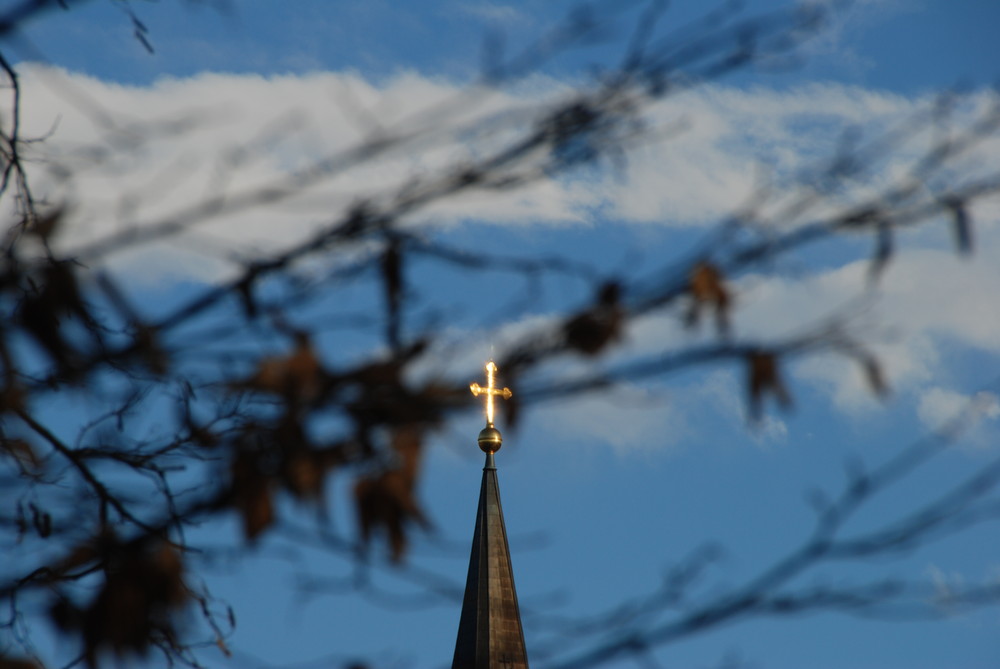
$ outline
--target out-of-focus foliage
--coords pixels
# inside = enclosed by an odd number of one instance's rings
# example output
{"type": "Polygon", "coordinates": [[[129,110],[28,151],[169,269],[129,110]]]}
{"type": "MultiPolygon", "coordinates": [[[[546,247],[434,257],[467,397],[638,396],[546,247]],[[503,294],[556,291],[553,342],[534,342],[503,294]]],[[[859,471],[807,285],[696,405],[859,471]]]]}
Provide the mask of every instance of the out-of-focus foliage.
{"type": "MultiPolygon", "coordinates": [[[[172,237],[227,208],[238,210],[321,185],[332,169],[349,171],[390,151],[411,150],[450,128],[426,127],[415,135],[385,127],[348,151],[285,183],[224,202],[183,203],[184,217],[107,236],[69,253],[58,243],[67,228],[65,203],[44,201],[30,187],[28,155],[34,138],[21,136],[18,70],[0,59],[10,113],[0,120],[1,197],[9,202],[0,269],[0,456],[3,486],[0,531],[7,561],[0,569],[4,627],[31,649],[26,616],[44,614],[80,647],[80,661],[92,666],[157,649],[170,659],[197,667],[201,643],[225,649],[234,614],[188,577],[199,548],[188,541],[188,528],[218,517],[237,517],[247,546],[264,541],[282,521],[278,499],[282,491],[324,516],[326,503],[351,506],[358,520],[358,536],[342,538],[344,560],[371,548],[404,562],[413,532],[433,524],[418,499],[422,459],[432,433],[462,412],[474,411],[467,379],[411,370],[433,364],[442,333],[413,319],[417,260],[451,266],[496,267],[521,275],[582,274],[570,255],[534,260],[470,250],[459,253],[402,221],[409,214],[464,194],[487,191],[516,194],[520,187],[587,165],[619,160],[646,135],[643,113],[652,103],[794,49],[823,26],[827,7],[820,4],[759,16],[727,13],[666,41],[647,29],[662,8],[652,2],[621,62],[556,101],[540,103],[527,124],[523,109],[491,152],[414,177],[403,186],[332,213],[311,237],[289,248],[241,260],[238,271],[154,317],[135,303],[106,261],[112,254],[172,237]],[[324,323],[304,317],[308,305],[335,298],[361,274],[379,285],[367,316],[381,331],[351,363],[333,366],[323,352],[324,323]],[[83,395],[103,407],[67,434],[65,420],[45,408],[59,398],[83,395]],[[256,354],[237,361],[215,343],[240,339],[259,341],[256,354]],[[325,492],[335,476],[351,480],[347,497],[328,501],[325,492]],[[303,281],[299,268],[316,262],[327,269],[321,280],[303,281]],[[139,427],[151,412],[170,426],[150,435],[139,427]],[[180,627],[176,620],[199,611],[202,623],[180,627]]],[[[801,335],[765,342],[742,339],[734,281],[794,250],[842,235],[869,235],[875,243],[870,272],[875,281],[893,259],[895,231],[948,217],[959,254],[975,250],[969,203],[1000,189],[1000,177],[970,182],[948,172],[959,149],[995,134],[1000,112],[992,108],[924,155],[917,174],[892,183],[866,201],[838,202],[814,188],[792,210],[824,201],[830,208],[808,225],[783,226],[784,210],[752,205],[707,234],[705,244],[690,254],[664,257],[656,283],[642,275],[590,276],[594,296],[521,333],[498,354],[499,367],[515,396],[503,408],[512,427],[524,405],[726,360],[745,371],[747,411],[758,419],[771,402],[787,408],[795,396],[783,371],[791,358],[831,350],[862,370],[875,396],[888,391],[878,360],[845,320],[802,324],[801,335]],[[614,354],[628,324],[653,313],[715,332],[708,344],[666,345],[641,358],[596,365],[614,354]],[[568,359],[584,366],[585,374],[565,377],[553,372],[568,359]],[[934,190],[915,187],[934,176],[934,190]]],[[[785,613],[816,608],[872,609],[908,591],[884,584],[816,591],[779,591],[791,578],[823,560],[866,559],[930,537],[944,524],[965,522],[999,477],[995,463],[963,488],[931,495],[924,513],[850,543],[839,540],[837,530],[853,510],[932,456],[941,445],[910,450],[882,469],[857,476],[841,498],[823,504],[816,534],[766,575],[631,642],[588,649],[565,666],[589,666],[712,627],[740,615],[785,613]]],[[[601,16],[580,10],[522,54],[496,55],[482,85],[496,88],[511,84],[553,53],[586,44],[601,28],[601,16]]],[[[895,128],[830,159],[821,178],[834,181],[852,176],[872,151],[892,152],[895,128]]],[[[54,3],[24,1],[0,13],[0,36],[7,34],[54,3]]],[[[696,564],[649,601],[666,608],[696,570],[696,564]]],[[[962,601],[971,605],[996,602],[997,591],[971,587],[962,601]]],[[[130,13],[141,45],[152,51],[145,25],[130,13]]],[[[32,660],[0,659],[0,667],[37,666],[32,660]]],[[[0,650],[13,658],[28,651],[7,645],[0,650]]]]}

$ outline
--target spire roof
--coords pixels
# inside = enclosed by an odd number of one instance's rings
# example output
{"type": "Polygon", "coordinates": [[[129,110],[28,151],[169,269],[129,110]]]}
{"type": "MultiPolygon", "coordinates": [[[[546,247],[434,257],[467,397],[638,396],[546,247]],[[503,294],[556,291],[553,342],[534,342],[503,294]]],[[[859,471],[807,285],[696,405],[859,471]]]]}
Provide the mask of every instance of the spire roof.
{"type": "Polygon", "coordinates": [[[486,455],[466,586],[452,669],[528,669],[527,657],[499,492],[494,456],[502,444],[502,435],[493,425],[494,397],[510,398],[512,394],[508,387],[498,388],[495,384],[496,365],[490,360],[485,367],[488,385],[484,388],[475,383],[469,385],[473,395],[485,395],[486,426],[479,434],[478,445],[486,455]]]}
{"type": "Polygon", "coordinates": [[[452,669],[527,669],[527,658],[499,491],[493,452],[487,452],[483,475],[466,587],[452,669]]]}

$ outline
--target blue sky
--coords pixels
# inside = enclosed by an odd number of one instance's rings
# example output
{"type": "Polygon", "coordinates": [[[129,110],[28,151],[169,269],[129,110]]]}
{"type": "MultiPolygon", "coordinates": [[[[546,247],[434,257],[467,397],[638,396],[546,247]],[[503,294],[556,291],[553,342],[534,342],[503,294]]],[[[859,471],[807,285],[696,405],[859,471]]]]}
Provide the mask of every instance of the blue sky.
{"type": "MultiPolygon", "coordinates": [[[[977,250],[971,260],[956,258],[945,225],[928,226],[907,235],[876,296],[864,293],[869,241],[851,240],[782,261],[776,272],[741,278],[736,330],[760,338],[786,333],[860,298],[870,302],[861,317],[894,391],[885,401],[873,399],[854,369],[827,358],[802,359],[788,371],[795,411],[771,411],[757,427],[747,426],[740,370],[724,364],[621,388],[608,396],[576,397],[533,407],[496,458],[530,654],[575,645],[584,650],[603,636],[563,642],[551,633],[557,618],[596,615],[656,587],[666,569],[710,542],[724,548],[691,595],[697,601],[754,576],[810,533],[814,516],[804,499],[811,488],[836,493],[845,483],[845,462],[858,458],[871,468],[937,427],[981,392],[984,417],[959,444],[849,525],[857,532],[918,503],[997,456],[1000,313],[994,305],[1000,286],[1000,200],[975,207],[977,250]]],[[[324,1],[203,3],[135,2],[129,7],[147,28],[153,55],[140,46],[120,2],[95,1],[44,15],[6,45],[21,63],[29,131],[52,132],[45,150],[78,173],[69,184],[40,172],[39,187],[74,204],[67,246],[75,249],[127,222],[159,220],[215,188],[251,187],[360,139],[366,116],[390,125],[453,95],[478,74],[484,36],[499,32],[514,50],[566,15],[571,3],[442,0],[414,3],[324,1]],[[105,113],[120,123],[193,117],[194,126],[95,165],[81,147],[110,143],[99,122],[105,113]],[[239,148],[248,149],[242,163],[225,162],[239,148]]],[[[847,126],[881,127],[931,104],[934,92],[957,85],[972,89],[959,119],[996,98],[986,87],[1000,79],[1000,5],[986,0],[867,0],[842,10],[827,33],[803,46],[804,63],[790,69],[748,72],[686,93],[649,112],[654,126],[683,127],[676,137],[635,146],[622,170],[596,169],[541,183],[512,195],[472,198],[425,212],[414,220],[451,245],[536,257],[564,251],[606,276],[653,269],[700,238],[711,224],[739,206],[765,172],[785,188],[790,174],[832,152],[847,126]]],[[[439,667],[451,662],[460,602],[445,598],[426,604],[407,579],[424,568],[462,586],[480,478],[479,417],[472,411],[434,436],[419,494],[437,529],[417,539],[405,569],[370,568],[367,595],[300,591],[300,577],[334,580],[356,577],[358,566],[340,555],[307,549],[291,560],[280,537],[268,537],[242,561],[221,560],[198,574],[238,612],[232,661],[206,650],[208,666],[305,667],[324,659],[370,658],[377,667],[439,667]]],[[[933,622],[875,622],[832,613],[744,621],[655,650],[662,667],[713,667],[729,658],[767,668],[983,668],[1000,665],[1000,613],[993,609],[933,622]]],[[[280,206],[221,218],[196,236],[112,258],[111,267],[152,315],[232,271],[225,254],[280,248],[307,233],[323,211],[345,206],[358,194],[430,169],[472,147],[448,138],[440,154],[413,152],[353,173],[280,206]]],[[[482,360],[560,305],[585,302],[592,286],[575,278],[547,280],[526,307],[520,299],[532,286],[499,274],[432,269],[418,289],[418,303],[439,306],[450,344],[433,359],[452,378],[477,379],[482,360]]],[[[888,575],[924,579],[942,589],[1000,577],[1000,540],[991,526],[874,564],[834,565],[804,577],[802,584],[862,582],[888,575]]],[[[594,64],[615,65],[638,10],[621,9],[605,43],[559,56],[512,90],[499,91],[470,116],[539,101],[587,78],[594,64]]],[[[627,332],[624,354],[640,354],[654,342],[697,343],[709,334],[684,332],[668,319],[651,318],[627,332]]],[[[314,318],[363,313],[375,288],[365,283],[311,312],[314,318]]],[[[370,351],[370,340],[330,333],[322,354],[333,365],[370,351]]],[[[336,527],[350,534],[349,479],[340,477],[328,493],[336,527]]],[[[214,545],[241,545],[235,520],[206,527],[196,538],[214,545]]],[[[700,3],[676,1],[662,18],[665,32],[701,16],[700,3]]],[[[969,171],[996,169],[1000,147],[995,141],[968,159],[969,171]]],[[[70,399],[65,408],[67,434],[99,405],[70,399]]],[[[902,169],[920,153],[918,144],[880,166],[879,175],[902,169]]],[[[300,525],[311,528],[309,510],[289,504],[282,510],[300,525]]],[[[880,181],[878,174],[844,194],[845,199],[880,181]]],[[[749,2],[748,12],[785,4],[749,2]]]]}

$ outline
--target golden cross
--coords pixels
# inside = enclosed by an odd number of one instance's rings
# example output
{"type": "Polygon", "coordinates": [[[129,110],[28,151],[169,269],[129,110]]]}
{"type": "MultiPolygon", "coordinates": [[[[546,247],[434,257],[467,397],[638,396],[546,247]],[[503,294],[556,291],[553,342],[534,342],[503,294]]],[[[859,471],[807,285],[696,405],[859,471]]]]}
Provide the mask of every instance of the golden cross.
{"type": "Polygon", "coordinates": [[[486,394],[486,405],[487,425],[492,428],[494,421],[494,396],[501,396],[505,399],[509,399],[512,395],[512,391],[506,387],[501,389],[495,387],[495,374],[497,367],[491,359],[485,366],[488,384],[485,388],[476,383],[470,384],[470,391],[476,396],[486,394]]]}

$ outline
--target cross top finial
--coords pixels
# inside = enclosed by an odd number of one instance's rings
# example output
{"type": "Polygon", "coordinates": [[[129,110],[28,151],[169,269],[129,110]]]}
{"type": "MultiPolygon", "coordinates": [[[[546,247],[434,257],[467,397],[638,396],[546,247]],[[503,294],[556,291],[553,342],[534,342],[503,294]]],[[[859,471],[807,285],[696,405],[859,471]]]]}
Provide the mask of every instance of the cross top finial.
{"type": "Polygon", "coordinates": [[[509,388],[505,387],[501,389],[495,386],[495,374],[497,367],[494,362],[491,360],[486,363],[485,368],[487,379],[487,387],[484,388],[477,383],[470,384],[470,389],[474,396],[486,395],[486,400],[485,404],[487,423],[487,427],[493,427],[494,421],[494,404],[493,397],[500,396],[507,400],[512,396],[512,392],[509,388]]]}

